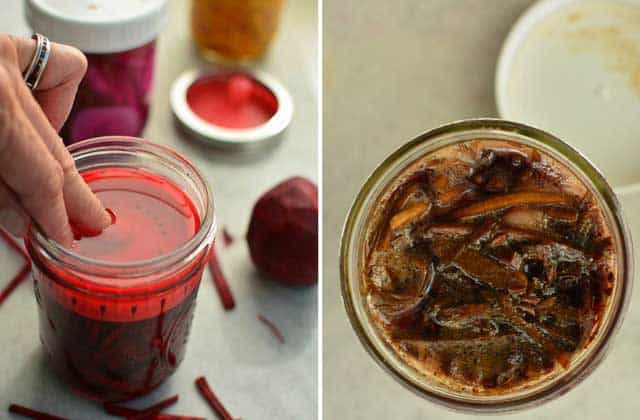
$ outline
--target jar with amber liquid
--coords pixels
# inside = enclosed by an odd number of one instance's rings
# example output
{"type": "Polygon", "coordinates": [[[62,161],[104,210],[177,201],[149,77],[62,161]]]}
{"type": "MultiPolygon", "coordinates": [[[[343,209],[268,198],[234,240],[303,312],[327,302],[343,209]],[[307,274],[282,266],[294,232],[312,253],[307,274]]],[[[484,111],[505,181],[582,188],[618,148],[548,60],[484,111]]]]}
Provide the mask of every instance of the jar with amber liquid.
{"type": "Polygon", "coordinates": [[[250,61],[262,57],[268,49],[277,30],[285,0],[193,0],[191,15],[192,34],[197,48],[203,57],[210,60],[237,61],[250,61]]]}

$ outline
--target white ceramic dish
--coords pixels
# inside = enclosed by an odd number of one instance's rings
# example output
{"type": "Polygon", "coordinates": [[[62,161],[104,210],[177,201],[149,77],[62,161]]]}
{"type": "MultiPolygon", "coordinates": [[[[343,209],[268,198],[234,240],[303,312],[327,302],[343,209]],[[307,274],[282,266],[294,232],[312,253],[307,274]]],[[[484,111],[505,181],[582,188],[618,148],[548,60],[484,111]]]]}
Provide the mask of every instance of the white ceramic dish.
{"type": "Polygon", "coordinates": [[[580,150],[596,164],[614,187],[628,186],[640,182],[640,64],[640,0],[541,0],[528,9],[517,21],[503,45],[497,65],[495,85],[496,104],[501,117],[537,126],[564,139],[580,150]]]}

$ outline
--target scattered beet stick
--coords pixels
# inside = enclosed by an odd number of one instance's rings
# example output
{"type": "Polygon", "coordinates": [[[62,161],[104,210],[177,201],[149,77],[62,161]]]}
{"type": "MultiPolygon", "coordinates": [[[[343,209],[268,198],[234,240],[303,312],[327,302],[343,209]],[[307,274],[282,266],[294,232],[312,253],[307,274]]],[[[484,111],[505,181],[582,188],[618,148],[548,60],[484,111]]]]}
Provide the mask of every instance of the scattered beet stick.
{"type": "MultiPolygon", "coordinates": [[[[117,416],[130,418],[138,415],[144,412],[146,410],[135,409],[112,403],[104,403],[104,408],[107,413],[113,415],[117,416]]],[[[186,416],[169,414],[161,413],[156,413],[148,417],[154,420],[206,420],[201,417],[186,416]]]]}
{"type": "Polygon", "coordinates": [[[174,395],[151,406],[133,415],[127,416],[128,420],[140,420],[145,419],[154,415],[158,413],[168,407],[174,404],[178,401],[178,395],[174,395]]]}
{"type": "Polygon", "coordinates": [[[36,411],[26,407],[20,405],[14,404],[9,405],[9,412],[27,417],[36,420],[69,420],[67,418],[52,415],[42,412],[36,411]]]}
{"type": "Polygon", "coordinates": [[[271,321],[262,315],[258,313],[257,318],[257,319],[264,323],[270,330],[277,339],[283,344],[285,343],[285,339],[284,336],[279,328],[271,321]]]}
{"type": "Polygon", "coordinates": [[[8,245],[21,255],[25,262],[25,264],[21,270],[0,292],[0,303],[1,305],[4,301],[18,285],[24,281],[31,269],[31,262],[29,257],[26,253],[4,230],[0,229],[0,235],[5,241],[8,245]]]}
{"type": "Polygon", "coordinates": [[[10,246],[17,252],[22,256],[25,261],[25,262],[30,261],[30,259],[28,255],[24,249],[19,245],[18,245],[12,237],[2,229],[0,227],[0,235],[5,241],[10,246]]]}
{"type": "Polygon", "coordinates": [[[232,310],[235,306],[235,302],[231,290],[225,277],[221,269],[219,262],[215,253],[215,250],[212,246],[209,263],[209,268],[223,306],[227,310],[232,310]]]}
{"type": "Polygon", "coordinates": [[[196,379],[195,383],[199,390],[201,394],[209,403],[221,420],[235,420],[230,414],[225,408],[215,395],[211,389],[205,377],[202,376],[196,379]]]}
{"type": "Polygon", "coordinates": [[[233,244],[234,240],[234,238],[229,232],[226,227],[223,227],[222,231],[223,241],[225,247],[228,247],[233,244]]]}
{"type": "Polygon", "coordinates": [[[4,301],[19,284],[23,282],[31,270],[31,266],[30,262],[25,265],[22,269],[0,292],[0,303],[1,305],[4,301]]]}

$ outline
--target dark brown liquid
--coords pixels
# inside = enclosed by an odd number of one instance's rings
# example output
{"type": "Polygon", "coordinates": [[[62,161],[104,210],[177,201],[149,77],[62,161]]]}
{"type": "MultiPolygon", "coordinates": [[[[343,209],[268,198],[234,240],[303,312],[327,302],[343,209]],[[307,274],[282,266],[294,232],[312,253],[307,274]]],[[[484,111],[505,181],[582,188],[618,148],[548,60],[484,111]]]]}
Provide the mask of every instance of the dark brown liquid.
{"type": "Polygon", "coordinates": [[[597,331],[614,282],[613,249],[604,218],[587,189],[574,175],[557,162],[533,149],[502,141],[476,140],[440,149],[407,168],[389,188],[370,219],[363,289],[371,314],[388,342],[409,364],[449,386],[481,394],[503,393],[540,380],[555,369],[566,369],[574,356],[588,345],[597,331]]]}

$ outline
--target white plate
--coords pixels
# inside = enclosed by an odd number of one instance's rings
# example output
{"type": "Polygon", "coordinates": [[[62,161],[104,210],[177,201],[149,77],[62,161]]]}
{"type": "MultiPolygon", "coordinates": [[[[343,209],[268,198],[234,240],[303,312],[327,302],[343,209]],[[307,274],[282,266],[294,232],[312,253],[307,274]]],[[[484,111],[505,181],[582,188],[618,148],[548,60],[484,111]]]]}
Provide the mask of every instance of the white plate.
{"type": "Polygon", "coordinates": [[[612,185],[621,186],[640,182],[640,0],[541,0],[526,11],[513,27],[503,46],[497,65],[495,91],[498,112],[503,118],[530,124],[551,132],[578,148],[599,167],[612,185]]]}

